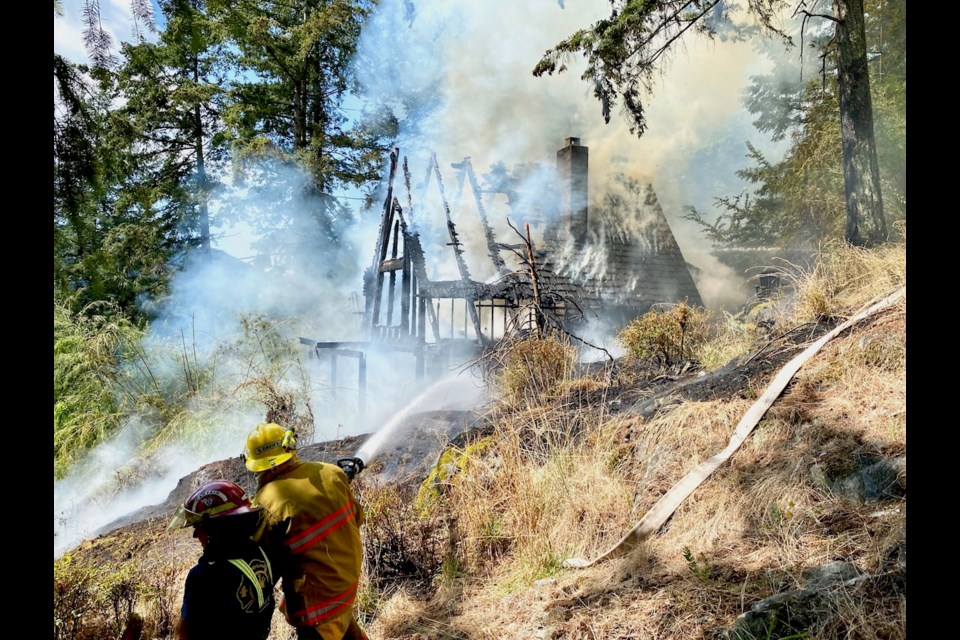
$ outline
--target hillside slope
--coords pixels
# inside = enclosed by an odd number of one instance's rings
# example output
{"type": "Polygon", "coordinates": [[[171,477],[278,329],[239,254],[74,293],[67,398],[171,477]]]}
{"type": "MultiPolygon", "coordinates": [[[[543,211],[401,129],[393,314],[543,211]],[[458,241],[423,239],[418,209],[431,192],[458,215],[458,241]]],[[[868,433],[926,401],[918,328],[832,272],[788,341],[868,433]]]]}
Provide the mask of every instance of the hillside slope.
{"type": "MultiPolygon", "coordinates": [[[[440,425],[418,450],[394,451],[359,477],[356,487],[369,513],[365,529],[366,571],[357,609],[372,639],[615,638],[906,638],[906,299],[841,333],[804,364],[740,448],[678,507],[663,527],[626,554],[580,570],[563,566],[568,557],[594,558],[615,544],[681,477],[726,446],[737,424],[785,363],[869,301],[905,285],[905,268],[875,274],[871,289],[860,279],[815,303],[812,279],[799,283],[774,323],[749,351],[711,372],[687,365],[653,375],[628,357],[601,371],[580,371],[519,401],[499,400],[472,416],[411,416],[410,420],[440,425]],[[391,463],[416,461],[402,473],[384,473],[391,463]]],[[[124,600],[144,618],[144,638],[167,638],[180,600],[183,576],[199,552],[187,533],[163,530],[181,494],[205,477],[217,475],[249,482],[237,458],[208,465],[183,481],[166,502],[81,545],[57,571],[79,585],[77,574],[139,592],[124,600]]],[[[311,445],[304,457],[330,460],[359,443],[311,445]]],[[[126,616],[106,613],[101,623],[119,630],[126,616]]],[[[271,638],[294,638],[278,616],[271,638]]],[[[92,634],[96,616],[91,608],[84,617],[92,634]]]]}

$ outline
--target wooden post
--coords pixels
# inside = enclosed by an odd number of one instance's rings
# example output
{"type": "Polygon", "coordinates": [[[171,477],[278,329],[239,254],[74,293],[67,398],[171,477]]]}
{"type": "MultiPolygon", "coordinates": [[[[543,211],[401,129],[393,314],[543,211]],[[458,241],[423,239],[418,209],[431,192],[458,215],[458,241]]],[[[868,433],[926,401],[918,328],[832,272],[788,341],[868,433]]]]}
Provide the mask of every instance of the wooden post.
{"type": "Polygon", "coordinates": [[[417,335],[420,342],[424,342],[425,338],[426,330],[425,326],[426,322],[426,297],[421,295],[422,296],[418,296],[418,306],[417,329],[417,335]]]}
{"type": "Polygon", "coordinates": [[[384,205],[384,209],[378,241],[377,254],[380,258],[374,260],[373,271],[376,278],[376,283],[373,295],[373,307],[371,321],[371,327],[378,326],[383,284],[383,272],[379,269],[385,259],[389,244],[389,238],[393,225],[394,208],[393,203],[393,184],[396,174],[399,149],[395,147],[390,157],[391,162],[386,199],[384,205]]]}
{"type": "Polygon", "coordinates": [[[417,292],[418,280],[415,272],[411,272],[411,279],[411,336],[417,336],[417,301],[418,297],[417,292]]]}
{"type": "Polygon", "coordinates": [[[401,334],[405,336],[410,334],[411,325],[410,322],[410,303],[411,281],[412,264],[406,246],[406,241],[405,239],[404,248],[402,273],[401,280],[401,334]]]}
{"type": "MultiPolygon", "coordinates": [[[[388,290],[388,301],[386,317],[386,325],[392,325],[395,292],[396,278],[396,271],[392,270],[390,274],[388,290]]],[[[391,254],[391,259],[394,260],[398,257],[398,246],[400,231],[400,220],[395,220],[393,230],[393,238],[391,254]]]]}
{"type": "Polygon", "coordinates": [[[494,342],[494,338],[495,312],[495,305],[493,299],[491,299],[490,316],[490,339],[491,343],[494,342]]]}

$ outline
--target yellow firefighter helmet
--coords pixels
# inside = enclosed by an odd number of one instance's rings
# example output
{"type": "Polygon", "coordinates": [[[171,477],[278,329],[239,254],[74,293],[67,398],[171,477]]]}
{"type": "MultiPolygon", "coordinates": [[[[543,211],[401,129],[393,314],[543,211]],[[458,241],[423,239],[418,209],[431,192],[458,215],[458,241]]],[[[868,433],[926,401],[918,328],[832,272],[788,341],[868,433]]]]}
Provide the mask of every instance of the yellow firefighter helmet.
{"type": "Polygon", "coordinates": [[[275,467],[292,458],[296,449],[296,439],[293,431],[285,429],[274,423],[262,423],[250,432],[246,440],[244,459],[246,468],[252,472],[261,472],[275,467]]]}

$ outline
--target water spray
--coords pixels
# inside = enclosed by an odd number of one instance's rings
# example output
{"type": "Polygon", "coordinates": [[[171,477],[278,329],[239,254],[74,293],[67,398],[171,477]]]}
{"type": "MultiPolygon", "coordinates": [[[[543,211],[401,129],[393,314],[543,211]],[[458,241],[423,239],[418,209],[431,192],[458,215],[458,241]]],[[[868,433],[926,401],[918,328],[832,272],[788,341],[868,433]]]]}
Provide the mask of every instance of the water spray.
{"type": "Polygon", "coordinates": [[[463,385],[463,380],[454,375],[442,379],[431,385],[393,415],[391,419],[369,437],[352,457],[340,458],[337,463],[351,479],[358,474],[380,454],[385,443],[394,436],[406,418],[417,410],[440,409],[452,402],[450,395],[454,395],[453,401],[471,408],[477,405],[477,388],[473,388],[469,398],[463,395],[463,389],[455,385],[463,385]],[[445,388],[444,394],[439,392],[445,388]]]}

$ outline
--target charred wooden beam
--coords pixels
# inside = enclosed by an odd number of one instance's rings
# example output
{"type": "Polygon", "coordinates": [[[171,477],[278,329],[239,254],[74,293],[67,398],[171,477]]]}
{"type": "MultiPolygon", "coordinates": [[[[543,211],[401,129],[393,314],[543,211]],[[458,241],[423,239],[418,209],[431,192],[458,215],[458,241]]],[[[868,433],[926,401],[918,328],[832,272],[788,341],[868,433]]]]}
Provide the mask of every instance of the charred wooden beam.
{"type": "MultiPolygon", "coordinates": [[[[466,284],[472,284],[467,267],[462,255],[463,251],[456,232],[455,226],[451,218],[449,206],[447,202],[435,153],[433,159],[434,172],[436,176],[445,212],[448,230],[453,248],[458,268],[462,281],[466,284]]],[[[473,303],[476,296],[470,295],[467,299],[468,312],[474,326],[478,342],[482,345],[482,335],[478,313],[473,303]]]]}
{"type": "Polygon", "coordinates": [[[361,348],[370,346],[370,341],[316,341],[301,337],[299,339],[300,344],[313,347],[318,350],[321,349],[339,349],[353,347],[361,348]]]}
{"type": "MultiPolygon", "coordinates": [[[[391,324],[393,319],[393,313],[396,282],[396,269],[391,269],[390,274],[388,293],[387,318],[387,324],[391,324]]],[[[394,222],[391,255],[391,262],[395,263],[400,262],[397,258],[399,246],[400,228],[400,221],[399,219],[394,222]]]]}
{"type": "Polygon", "coordinates": [[[411,224],[414,224],[413,211],[412,191],[411,186],[411,176],[406,155],[403,160],[403,167],[404,181],[407,199],[407,214],[411,224]]]}
{"type": "Polygon", "coordinates": [[[401,321],[400,323],[402,335],[409,335],[411,325],[409,321],[412,266],[408,246],[409,239],[408,234],[404,233],[404,250],[402,259],[401,294],[401,321]]]}
{"type": "Polygon", "coordinates": [[[489,255],[499,276],[505,275],[508,271],[504,260],[500,254],[500,248],[494,237],[493,231],[489,223],[481,197],[481,191],[477,182],[470,158],[469,157],[464,159],[463,163],[465,172],[471,186],[479,216],[483,226],[489,255]]]}
{"type": "Polygon", "coordinates": [[[384,274],[379,270],[379,266],[387,256],[389,238],[393,225],[394,208],[393,185],[396,174],[399,152],[399,147],[392,150],[390,157],[390,169],[386,197],[378,237],[378,244],[375,254],[374,263],[371,268],[376,275],[376,282],[373,293],[373,303],[370,322],[371,331],[379,322],[384,274]]]}
{"type": "Polygon", "coordinates": [[[404,257],[400,258],[392,258],[381,263],[379,271],[383,273],[390,273],[404,269],[404,257]]]}

